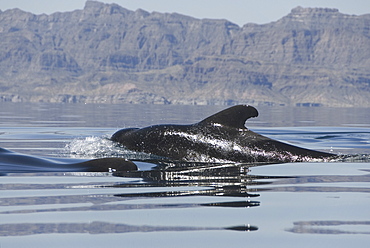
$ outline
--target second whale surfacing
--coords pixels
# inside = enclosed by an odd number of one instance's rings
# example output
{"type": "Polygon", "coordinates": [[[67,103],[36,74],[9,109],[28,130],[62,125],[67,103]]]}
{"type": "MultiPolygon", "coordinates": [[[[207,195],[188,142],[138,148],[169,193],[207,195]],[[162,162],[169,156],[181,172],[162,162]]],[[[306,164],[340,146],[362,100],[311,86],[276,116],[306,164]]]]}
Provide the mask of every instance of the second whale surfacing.
{"type": "Polygon", "coordinates": [[[263,136],[252,131],[245,127],[246,120],[258,116],[258,112],[254,107],[247,105],[236,105],[215,114],[197,123],[190,125],[156,125],[143,128],[129,128],[120,130],[112,135],[111,140],[119,143],[127,149],[134,151],[147,153],[162,157],[174,161],[197,162],[228,162],[247,163],[266,162],[270,163],[293,162],[299,162],[310,161],[314,159],[326,159],[335,156],[334,154],[306,149],[291,145],[263,136]]]}
{"type": "Polygon", "coordinates": [[[83,161],[83,160],[76,161],[67,159],[49,158],[40,157],[23,154],[0,148],[0,175],[6,173],[24,173],[47,172],[118,172],[133,171],[137,170],[136,164],[123,158],[103,158],[83,161]]]}

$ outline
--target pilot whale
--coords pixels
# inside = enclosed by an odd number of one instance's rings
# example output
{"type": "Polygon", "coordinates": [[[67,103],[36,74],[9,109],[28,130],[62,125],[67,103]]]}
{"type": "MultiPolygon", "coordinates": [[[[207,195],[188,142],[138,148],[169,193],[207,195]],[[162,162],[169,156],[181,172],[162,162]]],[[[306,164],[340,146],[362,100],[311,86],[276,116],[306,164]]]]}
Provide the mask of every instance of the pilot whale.
{"type": "Polygon", "coordinates": [[[46,158],[34,156],[13,152],[0,147],[0,173],[19,173],[42,172],[107,172],[130,171],[137,170],[137,166],[132,162],[122,158],[104,158],[80,161],[68,159],[46,158]]]}
{"type": "Polygon", "coordinates": [[[237,162],[244,163],[267,162],[275,163],[284,162],[298,162],[309,161],[313,159],[323,159],[335,156],[333,154],[302,148],[271,139],[254,132],[245,127],[246,120],[258,116],[258,112],[254,107],[247,105],[236,105],[215,114],[197,123],[190,125],[156,125],[143,128],[129,128],[120,130],[112,135],[111,140],[119,143],[127,149],[135,151],[148,153],[162,157],[173,161],[200,162],[237,162]]]}

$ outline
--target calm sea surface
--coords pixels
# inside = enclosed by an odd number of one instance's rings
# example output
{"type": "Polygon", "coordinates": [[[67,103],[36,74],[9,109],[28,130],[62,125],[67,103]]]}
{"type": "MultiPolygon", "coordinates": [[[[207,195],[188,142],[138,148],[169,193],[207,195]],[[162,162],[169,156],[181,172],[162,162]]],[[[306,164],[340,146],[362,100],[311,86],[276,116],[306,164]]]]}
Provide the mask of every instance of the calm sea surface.
{"type": "MultiPolygon", "coordinates": [[[[151,163],[137,162],[140,171],[114,176],[110,173],[75,172],[61,173],[4,173],[0,177],[0,247],[228,247],[368,247],[370,238],[370,109],[352,108],[258,107],[259,117],[247,121],[246,126],[252,130],[268,137],[307,148],[348,155],[344,160],[329,162],[292,163],[248,167],[240,165],[198,166],[172,170],[158,169],[151,163]]],[[[108,139],[116,130],[126,127],[142,127],[155,124],[189,124],[197,122],[225,108],[221,106],[124,105],[86,104],[26,104],[0,103],[0,147],[20,153],[59,160],[79,161],[85,159],[114,156],[141,159],[141,155],[123,152],[108,139]]]]}

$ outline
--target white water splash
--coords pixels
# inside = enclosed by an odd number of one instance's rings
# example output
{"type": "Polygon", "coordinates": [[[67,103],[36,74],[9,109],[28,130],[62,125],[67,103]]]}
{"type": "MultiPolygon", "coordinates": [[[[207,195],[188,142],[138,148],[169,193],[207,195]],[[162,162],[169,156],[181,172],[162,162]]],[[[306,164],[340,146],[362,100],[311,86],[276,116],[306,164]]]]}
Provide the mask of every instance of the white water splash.
{"type": "Polygon", "coordinates": [[[68,144],[64,148],[64,153],[80,158],[87,158],[106,157],[119,152],[118,149],[114,143],[108,139],[103,137],[98,137],[90,136],[92,137],[78,138],[73,140],[68,144]]]}
{"type": "Polygon", "coordinates": [[[73,140],[68,144],[64,148],[62,154],[74,158],[85,158],[89,159],[109,157],[120,157],[125,158],[131,160],[145,160],[152,159],[154,156],[150,154],[132,151],[128,150],[107,138],[108,137],[101,137],[91,136],[89,137],[81,138],[77,138],[73,140]]]}

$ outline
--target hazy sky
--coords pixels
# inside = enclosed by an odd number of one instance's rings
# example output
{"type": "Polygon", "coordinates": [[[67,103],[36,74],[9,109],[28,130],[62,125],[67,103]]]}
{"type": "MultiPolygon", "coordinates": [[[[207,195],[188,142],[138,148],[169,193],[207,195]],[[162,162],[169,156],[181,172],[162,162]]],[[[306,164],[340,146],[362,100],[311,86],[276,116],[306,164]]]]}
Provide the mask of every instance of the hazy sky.
{"type": "MultiPolygon", "coordinates": [[[[135,10],[139,8],[149,11],[166,12],[170,13],[174,12],[199,18],[226,19],[241,26],[251,22],[260,24],[275,21],[289,13],[291,9],[297,6],[308,7],[322,7],[337,8],[341,13],[358,15],[370,13],[370,0],[112,0],[108,1],[104,0],[100,0],[100,2],[111,3],[116,3],[127,9],[135,10]]],[[[71,11],[77,9],[83,9],[86,0],[0,0],[0,8],[2,11],[13,8],[17,8],[37,14],[71,11]]]]}

